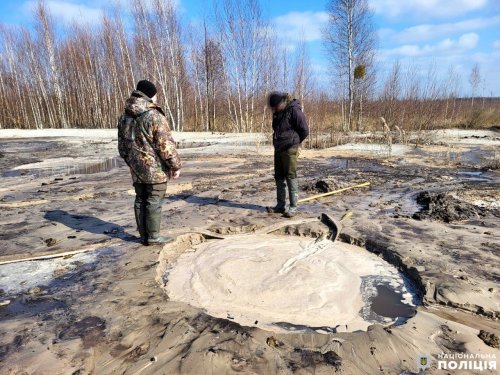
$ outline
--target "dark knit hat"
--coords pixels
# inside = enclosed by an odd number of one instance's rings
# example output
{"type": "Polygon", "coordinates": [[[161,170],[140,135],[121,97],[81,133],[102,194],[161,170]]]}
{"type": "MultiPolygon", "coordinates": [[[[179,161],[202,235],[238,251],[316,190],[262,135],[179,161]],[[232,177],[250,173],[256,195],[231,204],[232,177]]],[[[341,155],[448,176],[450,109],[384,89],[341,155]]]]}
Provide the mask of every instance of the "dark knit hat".
{"type": "Polygon", "coordinates": [[[137,90],[140,91],[146,95],[150,98],[152,98],[156,95],[157,91],[156,86],[151,82],[147,80],[142,80],[137,83],[137,90]]]}
{"type": "Polygon", "coordinates": [[[281,103],[285,98],[286,94],[281,92],[273,91],[275,92],[271,92],[268,98],[268,103],[270,107],[275,107],[281,103]]]}

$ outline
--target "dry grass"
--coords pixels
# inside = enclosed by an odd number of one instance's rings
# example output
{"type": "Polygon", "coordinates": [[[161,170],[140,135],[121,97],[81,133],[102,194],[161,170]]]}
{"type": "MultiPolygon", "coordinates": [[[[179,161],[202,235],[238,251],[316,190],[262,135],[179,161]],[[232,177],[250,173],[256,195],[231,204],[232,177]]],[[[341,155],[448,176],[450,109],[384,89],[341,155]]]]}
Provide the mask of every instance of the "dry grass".
{"type": "Polygon", "coordinates": [[[482,165],[482,169],[497,170],[499,170],[500,168],[500,153],[496,152],[495,152],[494,156],[484,164],[482,165]]]}

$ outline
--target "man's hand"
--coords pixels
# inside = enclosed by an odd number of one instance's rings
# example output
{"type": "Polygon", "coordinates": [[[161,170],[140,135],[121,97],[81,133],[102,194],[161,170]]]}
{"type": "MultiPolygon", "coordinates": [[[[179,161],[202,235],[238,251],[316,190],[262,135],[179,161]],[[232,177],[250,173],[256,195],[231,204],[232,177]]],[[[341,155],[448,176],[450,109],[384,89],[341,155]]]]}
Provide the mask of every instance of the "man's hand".
{"type": "Polygon", "coordinates": [[[174,172],[172,176],[173,179],[178,179],[180,176],[180,170],[178,170],[174,172]]]}

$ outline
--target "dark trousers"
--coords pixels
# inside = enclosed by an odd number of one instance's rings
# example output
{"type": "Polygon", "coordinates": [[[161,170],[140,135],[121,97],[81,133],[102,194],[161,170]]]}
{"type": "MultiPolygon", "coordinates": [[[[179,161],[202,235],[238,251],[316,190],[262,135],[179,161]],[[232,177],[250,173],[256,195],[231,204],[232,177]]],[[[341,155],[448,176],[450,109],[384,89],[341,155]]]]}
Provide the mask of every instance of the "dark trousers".
{"type": "Polygon", "coordinates": [[[275,150],[274,157],[274,162],[275,178],[276,180],[295,179],[297,176],[297,166],[298,146],[294,146],[285,151],[277,152],[275,150]]]}
{"type": "Polygon", "coordinates": [[[288,188],[290,203],[290,210],[295,210],[297,206],[298,200],[297,169],[298,146],[294,146],[285,151],[277,152],[274,153],[274,161],[275,179],[277,191],[277,203],[276,210],[283,210],[286,205],[286,188],[288,188]]]}
{"type": "Polygon", "coordinates": [[[136,194],[134,209],[137,227],[141,237],[146,240],[149,238],[156,238],[159,236],[161,219],[161,211],[163,202],[167,187],[167,183],[152,184],[134,183],[134,186],[136,194]]]}

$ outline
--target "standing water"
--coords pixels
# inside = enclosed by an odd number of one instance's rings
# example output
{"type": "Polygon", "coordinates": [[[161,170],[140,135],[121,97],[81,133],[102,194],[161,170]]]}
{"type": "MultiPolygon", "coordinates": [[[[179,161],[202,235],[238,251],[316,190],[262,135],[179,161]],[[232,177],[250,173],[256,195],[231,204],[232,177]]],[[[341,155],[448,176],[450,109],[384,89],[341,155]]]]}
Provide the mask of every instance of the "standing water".
{"type": "Polygon", "coordinates": [[[31,176],[38,177],[44,177],[61,174],[66,175],[92,174],[111,171],[113,169],[126,165],[120,157],[110,157],[109,158],[80,161],[78,159],[70,158],[49,159],[41,162],[26,164],[15,167],[3,173],[1,177],[31,176]]]}

